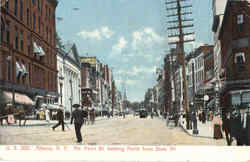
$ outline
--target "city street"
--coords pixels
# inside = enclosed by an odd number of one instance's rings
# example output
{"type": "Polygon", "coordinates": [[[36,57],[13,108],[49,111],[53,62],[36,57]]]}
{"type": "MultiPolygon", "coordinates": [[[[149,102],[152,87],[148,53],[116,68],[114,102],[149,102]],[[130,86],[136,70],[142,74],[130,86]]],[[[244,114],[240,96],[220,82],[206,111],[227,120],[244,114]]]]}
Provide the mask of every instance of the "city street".
{"type": "MultiPolygon", "coordinates": [[[[84,125],[81,130],[84,141],[83,144],[95,145],[104,145],[102,144],[115,145],[117,144],[122,145],[190,145],[226,145],[225,139],[220,140],[216,140],[208,138],[193,137],[184,132],[182,128],[166,127],[164,121],[158,118],[150,119],[152,118],[141,119],[137,116],[136,118],[130,115],[125,118],[117,117],[109,119],[106,118],[98,119],[94,125],[84,125]]],[[[51,128],[55,121],[53,121],[53,124],[47,124],[46,121],[40,121],[45,123],[37,126],[32,125],[32,126],[21,127],[13,126],[0,126],[0,144],[10,144],[39,145],[72,145],[76,144],[76,139],[73,125],[67,124],[70,127],[65,126],[65,132],[61,132],[61,127],[58,127],[54,132],[51,128]]],[[[34,121],[27,121],[30,122],[36,122],[34,121]]]]}

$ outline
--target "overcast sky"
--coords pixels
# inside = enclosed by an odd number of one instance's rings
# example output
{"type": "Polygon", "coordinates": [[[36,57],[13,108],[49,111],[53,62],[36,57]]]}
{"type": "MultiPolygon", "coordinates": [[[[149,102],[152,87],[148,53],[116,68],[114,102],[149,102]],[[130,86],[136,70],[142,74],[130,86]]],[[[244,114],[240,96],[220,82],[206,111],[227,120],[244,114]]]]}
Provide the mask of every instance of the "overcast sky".
{"type": "MultiPolygon", "coordinates": [[[[76,43],[79,52],[81,56],[86,56],[86,52],[90,56],[96,56],[102,62],[113,68],[114,76],[118,89],[122,89],[122,84],[126,85],[128,99],[134,101],[140,101],[144,99],[144,94],[147,89],[152,87],[156,82],[155,69],[163,64],[164,51],[168,50],[167,40],[166,24],[167,18],[164,9],[164,0],[60,0],[56,12],[56,17],[60,17],[57,22],[57,31],[64,42],[70,41],[76,43]]],[[[195,46],[202,44],[212,44],[212,34],[211,30],[212,18],[211,0],[191,0],[193,4],[194,31],[196,32],[195,36],[196,42],[186,47],[187,50],[191,50],[195,46]]]]}

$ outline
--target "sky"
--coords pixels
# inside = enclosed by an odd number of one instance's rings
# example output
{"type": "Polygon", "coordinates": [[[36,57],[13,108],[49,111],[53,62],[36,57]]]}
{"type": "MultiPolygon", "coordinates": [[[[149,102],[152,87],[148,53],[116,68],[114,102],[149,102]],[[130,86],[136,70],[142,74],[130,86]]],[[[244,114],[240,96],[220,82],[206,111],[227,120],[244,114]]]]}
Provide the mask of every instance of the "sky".
{"type": "MultiPolygon", "coordinates": [[[[58,0],[59,2],[56,11],[57,22],[56,27],[58,33],[64,43],[73,42],[76,44],[80,56],[96,56],[102,63],[107,64],[112,68],[114,78],[118,89],[123,91],[126,86],[127,98],[131,101],[143,101],[144,95],[148,88],[152,88],[156,83],[156,68],[162,67],[165,54],[169,49],[168,43],[167,19],[166,15],[168,14],[165,9],[164,0],[58,0]]],[[[212,44],[213,38],[211,29],[212,21],[212,17],[211,0],[190,0],[193,6],[192,10],[194,21],[194,29],[193,27],[195,41],[185,46],[186,51],[190,51],[202,44],[212,44]]]]}

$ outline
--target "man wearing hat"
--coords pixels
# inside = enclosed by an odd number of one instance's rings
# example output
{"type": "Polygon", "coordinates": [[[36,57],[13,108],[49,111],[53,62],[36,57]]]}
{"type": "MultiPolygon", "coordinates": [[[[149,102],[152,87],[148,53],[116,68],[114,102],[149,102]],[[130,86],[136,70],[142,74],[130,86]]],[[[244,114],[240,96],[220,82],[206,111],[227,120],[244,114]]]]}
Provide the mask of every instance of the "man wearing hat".
{"type": "Polygon", "coordinates": [[[74,120],[75,132],[77,139],[77,143],[81,143],[82,141],[81,128],[84,121],[83,119],[82,112],[79,108],[80,106],[79,104],[75,104],[72,106],[76,109],[72,112],[71,123],[72,124],[74,120]]]}
{"type": "Polygon", "coordinates": [[[62,131],[64,131],[64,119],[63,108],[61,107],[60,106],[57,112],[57,116],[58,124],[54,125],[52,128],[54,131],[55,129],[56,128],[61,125],[62,125],[62,131]]]}

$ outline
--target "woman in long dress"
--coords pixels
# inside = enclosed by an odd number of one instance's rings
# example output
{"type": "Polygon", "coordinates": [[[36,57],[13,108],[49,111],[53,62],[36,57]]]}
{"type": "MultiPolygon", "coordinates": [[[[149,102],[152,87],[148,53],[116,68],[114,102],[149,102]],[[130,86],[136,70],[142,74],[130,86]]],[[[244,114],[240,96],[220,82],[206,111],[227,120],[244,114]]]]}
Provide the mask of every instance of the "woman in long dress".
{"type": "Polygon", "coordinates": [[[48,122],[50,122],[50,118],[49,111],[47,108],[45,111],[46,122],[50,123],[48,122]]]}
{"type": "Polygon", "coordinates": [[[216,115],[213,120],[214,130],[214,139],[222,139],[223,137],[222,130],[221,132],[222,121],[219,116],[219,114],[216,114],[216,115]]]}

